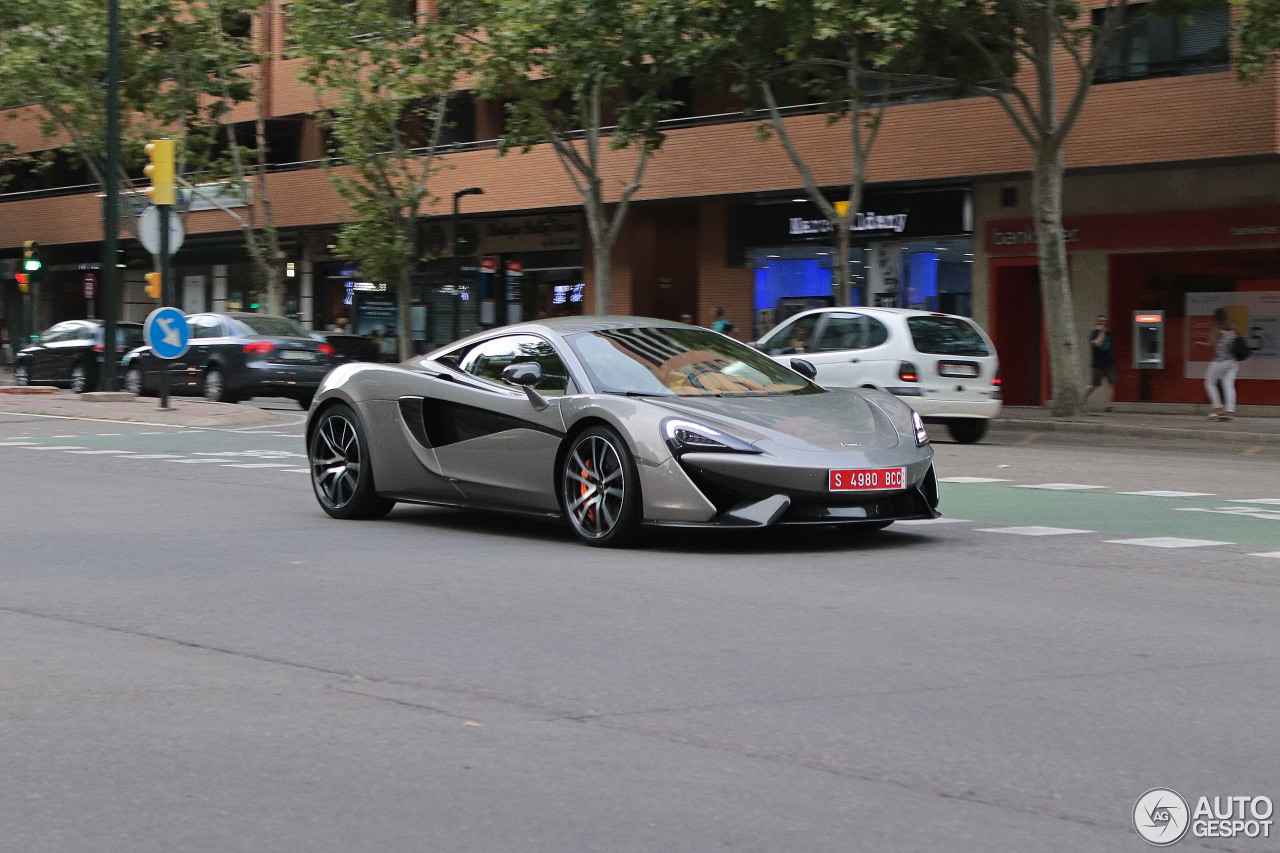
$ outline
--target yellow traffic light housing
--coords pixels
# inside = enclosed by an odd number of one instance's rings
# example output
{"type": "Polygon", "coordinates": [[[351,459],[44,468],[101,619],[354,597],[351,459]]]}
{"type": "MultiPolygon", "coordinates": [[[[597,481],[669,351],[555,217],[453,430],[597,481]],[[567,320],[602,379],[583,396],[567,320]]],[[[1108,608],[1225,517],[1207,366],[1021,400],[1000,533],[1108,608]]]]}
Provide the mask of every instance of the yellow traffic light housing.
{"type": "Polygon", "coordinates": [[[144,151],[151,161],[144,169],[144,173],[151,181],[152,186],[145,191],[155,205],[171,205],[175,203],[176,197],[174,180],[175,176],[174,142],[170,139],[158,139],[151,141],[144,147],[144,151]]]}
{"type": "Polygon", "coordinates": [[[162,274],[158,272],[150,272],[145,274],[145,279],[147,283],[145,290],[146,294],[152,298],[157,299],[161,298],[162,292],[162,274]]]}
{"type": "Polygon", "coordinates": [[[39,271],[42,267],[42,263],[39,257],[40,244],[33,240],[24,241],[24,255],[23,268],[28,272],[39,271]]]}

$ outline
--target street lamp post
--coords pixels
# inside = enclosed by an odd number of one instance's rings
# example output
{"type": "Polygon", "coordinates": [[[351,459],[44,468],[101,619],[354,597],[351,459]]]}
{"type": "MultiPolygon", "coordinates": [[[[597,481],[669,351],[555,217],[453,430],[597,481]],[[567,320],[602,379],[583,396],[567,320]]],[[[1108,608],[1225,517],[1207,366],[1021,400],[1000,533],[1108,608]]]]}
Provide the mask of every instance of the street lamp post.
{"type": "Polygon", "coordinates": [[[455,303],[453,315],[453,339],[457,340],[460,336],[461,286],[461,260],[459,250],[459,208],[460,200],[463,196],[483,194],[484,190],[479,187],[470,187],[453,192],[452,218],[453,244],[453,283],[455,291],[455,303]]]}

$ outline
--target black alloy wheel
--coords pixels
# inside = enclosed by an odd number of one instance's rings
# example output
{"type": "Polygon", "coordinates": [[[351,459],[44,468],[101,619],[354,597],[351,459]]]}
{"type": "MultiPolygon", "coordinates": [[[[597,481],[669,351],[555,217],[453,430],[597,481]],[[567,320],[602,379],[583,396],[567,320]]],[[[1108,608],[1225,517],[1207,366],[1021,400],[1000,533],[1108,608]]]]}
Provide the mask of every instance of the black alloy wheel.
{"type": "Polygon", "coordinates": [[[631,452],[622,437],[612,428],[602,425],[590,428],[574,438],[563,459],[560,481],[560,496],[562,509],[580,540],[590,545],[602,547],[620,547],[635,539],[641,520],[641,502],[637,470],[631,452]]]}
{"type": "Polygon", "coordinates": [[[988,420],[983,418],[966,418],[953,420],[947,423],[948,432],[957,443],[964,444],[976,443],[984,437],[988,428],[988,420]]]}
{"type": "Polygon", "coordinates": [[[370,519],[385,516],[396,502],[376,495],[369,455],[369,441],[355,411],[345,404],[337,404],[326,411],[316,426],[308,448],[308,459],[313,489],[321,506],[328,515],[341,519],[370,519]]]}

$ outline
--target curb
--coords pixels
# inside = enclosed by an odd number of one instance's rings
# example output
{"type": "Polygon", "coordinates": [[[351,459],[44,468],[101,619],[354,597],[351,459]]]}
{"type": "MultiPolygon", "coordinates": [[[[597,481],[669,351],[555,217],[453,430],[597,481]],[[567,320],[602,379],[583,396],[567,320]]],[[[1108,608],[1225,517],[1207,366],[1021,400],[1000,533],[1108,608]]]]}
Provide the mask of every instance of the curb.
{"type": "Polygon", "coordinates": [[[1172,441],[1194,441],[1206,443],[1274,446],[1280,450],[1280,433],[1249,431],[1246,423],[1241,430],[1220,424],[1214,429],[1175,426],[1105,423],[1072,419],[1042,420],[996,419],[992,424],[992,433],[1014,433],[1022,435],[1044,433],[1090,437],[1114,436],[1172,441]]]}

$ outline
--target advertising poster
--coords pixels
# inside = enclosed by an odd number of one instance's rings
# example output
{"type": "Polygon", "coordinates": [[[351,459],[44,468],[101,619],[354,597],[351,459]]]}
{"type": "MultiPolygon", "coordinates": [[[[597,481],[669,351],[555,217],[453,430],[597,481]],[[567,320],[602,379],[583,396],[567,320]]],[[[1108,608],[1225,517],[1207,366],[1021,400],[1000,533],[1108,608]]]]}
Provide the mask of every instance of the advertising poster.
{"type": "Polygon", "coordinates": [[[1247,291],[1239,292],[1186,293],[1185,309],[1186,315],[1185,378],[1204,378],[1207,365],[1213,358],[1214,314],[1219,307],[1225,308],[1237,334],[1249,341],[1252,352],[1248,359],[1239,363],[1237,379],[1263,379],[1280,380],[1280,291],[1247,291]]]}

